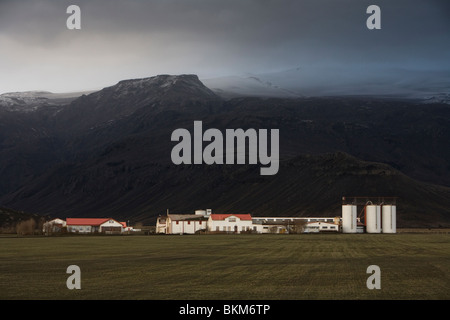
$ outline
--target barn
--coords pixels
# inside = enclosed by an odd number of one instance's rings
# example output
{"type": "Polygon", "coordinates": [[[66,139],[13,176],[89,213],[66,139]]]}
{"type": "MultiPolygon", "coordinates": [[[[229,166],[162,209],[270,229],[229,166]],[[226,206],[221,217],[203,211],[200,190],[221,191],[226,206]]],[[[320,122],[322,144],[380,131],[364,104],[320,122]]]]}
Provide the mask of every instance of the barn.
{"type": "Polygon", "coordinates": [[[165,233],[170,234],[194,234],[200,231],[207,229],[207,225],[208,219],[204,215],[196,214],[168,214],[165,218],[165,233]]]}

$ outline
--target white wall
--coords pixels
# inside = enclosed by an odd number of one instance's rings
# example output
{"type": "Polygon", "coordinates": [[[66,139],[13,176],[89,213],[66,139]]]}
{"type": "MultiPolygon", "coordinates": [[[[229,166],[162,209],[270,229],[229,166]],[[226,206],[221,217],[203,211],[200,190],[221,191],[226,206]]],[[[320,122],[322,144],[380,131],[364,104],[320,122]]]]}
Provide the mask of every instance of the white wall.
{"type": "Polygon", "coordinates": [[[211,216],[209,217],[208,224],[208,230],[212,232],[218,231],[223,232],[235,232],[240,233],[249,230],[253,230],[252,220],[242,220],[238,217],[232,215],[222,220],[213,220],[211,216]]]}
{"type": "Polygon", "coordinates": [[[105,227],[120,227],[122,232],[123,228],[123,225],[120,223],[112,219],[109,220],[100,225],[100,227],[99,231],[102,232],[102,229],[105,227]]]}
{"type": "Polygon", "coordinates": [[[197,221],[193,220],[189,221],[181,220],[174,221],[170,219],[168,219],[166,223],[170,223],[170,228],[166,229],[168,233],[175,234],[195,234],[197,231],[202,230],[206,230],[207,228],[207,221],[197,221]]]}
{"type": "Polygon", "coordinates": [[[91,226],[81,225],[70,225],[67,230],[69,231],[67,232],[75,232],[84,233],[88,233],[92,232],[92,228],[91,226]]]}

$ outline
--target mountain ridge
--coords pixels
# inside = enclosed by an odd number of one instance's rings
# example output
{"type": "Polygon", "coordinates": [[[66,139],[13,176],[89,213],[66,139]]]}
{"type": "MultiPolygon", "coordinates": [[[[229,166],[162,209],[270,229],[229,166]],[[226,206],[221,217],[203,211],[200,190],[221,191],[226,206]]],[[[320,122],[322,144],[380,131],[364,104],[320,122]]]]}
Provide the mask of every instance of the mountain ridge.
{"type": "Polygon", "coordinates": [[[78,121],[78,125],[83,124],[76,130],[87,130],[99,124],[129,116],[143,108],[151,109],[155,112],[171,110],[189,109],[189,111],[194,111],[196,107],[198,112],[206,111],[216,103],[220,103],[221,99],[201,83],[196,75],[160,75],[156,76],[138,79],[123,80],[114,85],[78,98],[73,101],[58,114],[55,121],[59,123],[59,131],[75,130],[72,120],[80,116],[85,117],[84,121],[78,121]]]}

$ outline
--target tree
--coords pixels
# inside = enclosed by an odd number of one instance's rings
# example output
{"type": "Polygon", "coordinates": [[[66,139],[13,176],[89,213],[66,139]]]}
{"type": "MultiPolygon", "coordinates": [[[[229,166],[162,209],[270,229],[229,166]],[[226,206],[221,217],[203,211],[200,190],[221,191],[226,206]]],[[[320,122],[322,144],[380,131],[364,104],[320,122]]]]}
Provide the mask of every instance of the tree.
{"type": "Polygon", "coordinates": [[[304,231],[304,229],[307,223],[307,221],[303,219],[294,219],[294,221],[289,221],[288,228],[288,232],[291,233],[296,234],[303,233],[304,231]]]}
{"type": "Polygon", "coordinates": [[[34,231],[36,226],[36,222],[34,219],[30,218],[30,219],[24,221],[20,221],[16,226],[16,231],[18,235],[30,235],[34,234],[34,231]]]}

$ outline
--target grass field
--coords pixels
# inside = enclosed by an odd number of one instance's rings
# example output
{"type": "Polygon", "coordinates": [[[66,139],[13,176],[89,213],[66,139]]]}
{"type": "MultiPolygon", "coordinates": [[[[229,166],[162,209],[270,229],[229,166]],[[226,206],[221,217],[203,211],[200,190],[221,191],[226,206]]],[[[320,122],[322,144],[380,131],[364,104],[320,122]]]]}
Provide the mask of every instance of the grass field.
{"type": "Polygon", "coordinates": [[[0,299],[188,299],[192,300],[253,299],[277,300],[332,299],[450,299],[450,234],[303,234],[299,235],[239,235],[159,236],[79,236],[57,237],[0,237],[0,299]],[[66,285],[68,265],[79,265],[81,272],[81,290],[69,290],[66,285]],[[381,270],[381,290],[369,290],[365,283],[369,276],[366,272],[368,265],[378,265],[381,270]]]}

